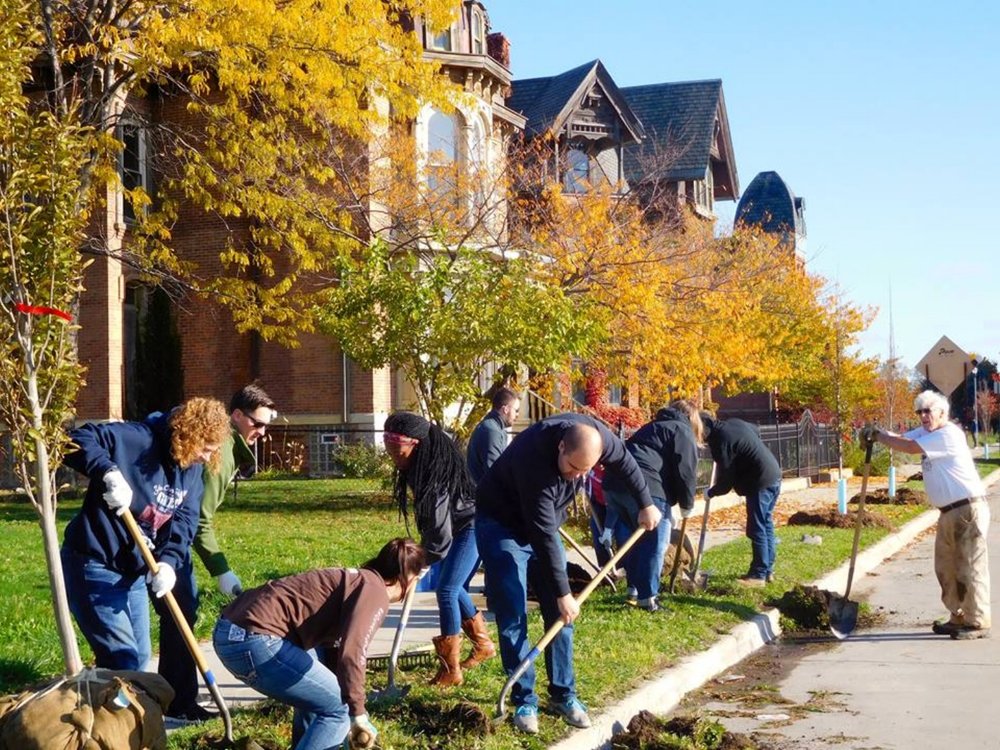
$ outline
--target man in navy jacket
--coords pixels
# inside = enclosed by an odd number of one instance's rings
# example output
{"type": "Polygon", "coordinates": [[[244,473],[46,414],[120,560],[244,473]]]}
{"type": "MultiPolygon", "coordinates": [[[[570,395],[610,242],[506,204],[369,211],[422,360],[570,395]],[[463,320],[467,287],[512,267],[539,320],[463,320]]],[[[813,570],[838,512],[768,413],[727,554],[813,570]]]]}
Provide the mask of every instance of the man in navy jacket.
{"type": "Polygon", "coordinates": [[[222,403],[210,399],[192,398],[169,415],[151,414],[144,422],[88,423],[70,432],[77,449],[67,455],[64,463],[91,479],[80,512],[67,524],[61,556],[70,609],[95,655],[97,666],[113,669],[143,670],[151,655],[147,583],[158,598],[174,587],[178,571],[182,571],[196,530],[203,487],[201,464],[217,459],[218,450],[229,429],[229,420],[222,403]],[[139,550],[119,516],[130,509],[158,563],[158,574],[151,575],[139,550]]]}
{"type": "MultiPolygon", "coordinates": [[[[641,508],[638,522],[648,530],[656,527],[661,515],[653,504],[641,471],[621,440],[597,420],[581,414],[560,414],[542,420],[518,435],[487,471],[477,489],[476,541],[486,569],[487,596],[498,625],[502,662],[509,675],[529,653],[526,605],[527,562],[534,556],[538,564],[538,597],[546,628],[561,618],[566,625],[545,650],[545,661],[549,682],[550,706],[572,726],[585,727],[591,724],[584,705],[577,699],[572,655],[573,623],[580,611],[568,582],[565,553],[558,530],[567,517],[567,510],[588,472],[597,462],[604,465],[607,473],[619,475],[641,508]]],[[[515,709],[514,726],[522,732],[538,733],[537,696],[534,691],[534,669],[531,665],[513,686],[511,696],[515,709]]]]}

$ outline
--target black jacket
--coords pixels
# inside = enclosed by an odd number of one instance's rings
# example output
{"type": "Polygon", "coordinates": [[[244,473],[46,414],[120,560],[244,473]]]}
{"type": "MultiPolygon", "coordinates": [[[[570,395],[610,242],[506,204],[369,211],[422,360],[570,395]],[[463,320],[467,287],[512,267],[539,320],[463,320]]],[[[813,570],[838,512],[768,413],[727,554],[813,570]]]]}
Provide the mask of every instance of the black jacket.
{"type": "MultiPolygon", "coordinates": [[[[651,495],[665,499],[669,506],[677,505],[688,510],[693,509],[697,477],[698,447],[688,417],[677,410],[666,408],[658,411],[654,420],[641,427],[626,443],[626,447],[644,474],[651,495]]],[[[603,487],[606,492],[623,493],[627,490],[619,477],[611,476],[605,478],[603,487]]]]}
{"type": "Polygon", "coordinates": [[[477,499],[477,513],[490,517],[507,527],[520,544],[531,544],[541,568],[554,584],[557,596],[562,596],[571,592],[565,567],[561,562],[559,528],[566,520],[566,512],[582,482],[565,480],[558,471],[558,447],[566,430],[576,422],[591,425],[599,431],[603,442],[603,451],[599,462],[605,466],[606,476],[619,475],[631,494],[638,499],[641,508],[651,505],[652,501],[641,471],[622,441],[597,420],[585,415],[566,413],[552,416],[534,424],[517,436],[489,469],[478,486],[477,499]]]}
{"type": "Polygon", "coordinates": [[[775,457],[763,442],[754,426],[740,419],[716,420],[703,417],[707,442],[716,465],[715,484],[708,490],[713,497],[733,490],[743,496],[778,483],[781,478],[781,469],[775,457]]]}

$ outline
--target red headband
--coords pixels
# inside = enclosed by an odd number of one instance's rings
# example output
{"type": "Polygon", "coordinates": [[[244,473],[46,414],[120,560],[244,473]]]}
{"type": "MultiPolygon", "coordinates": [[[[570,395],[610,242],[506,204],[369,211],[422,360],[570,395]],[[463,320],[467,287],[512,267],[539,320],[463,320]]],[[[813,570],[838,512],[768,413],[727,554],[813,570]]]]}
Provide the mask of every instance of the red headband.
{"type": "Polygon", "coordinates": [[[419,444],[419,439],[393,432],[385,431],[383,434],[384,443],[391,443],[399,445],[419,444]]]}

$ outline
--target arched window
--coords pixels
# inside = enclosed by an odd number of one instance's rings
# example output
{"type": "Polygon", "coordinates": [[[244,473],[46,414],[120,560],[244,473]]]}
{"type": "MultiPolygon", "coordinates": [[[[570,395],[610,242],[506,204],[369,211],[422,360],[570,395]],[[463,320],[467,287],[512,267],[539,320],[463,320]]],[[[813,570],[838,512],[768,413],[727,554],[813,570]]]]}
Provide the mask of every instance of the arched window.
{"type": "Polygon", "coordinates": [[[444,190],[453,187],[453,166],[458,156],[458,123],[455,116],[434,109],[428,121],[427,159],[428,173],[428,185],[432,191],[444,190]]]}
{"type": "Polygon", "coordinates": [[[587,153],[580,148],[572,147],[566,153],[566,163],[563,181],[565,191],[571,193],[583,193],[588,190],[590,179],[590,159],[587,153]]]}
{"type": "Polygon", "coordinates": [[[472,15],[472,26],[471,30],[472,38],[471,50],[473,54],[484,54],[485,50],[484,20],[482,14],[477,10],[473,8],[472,15]]]}

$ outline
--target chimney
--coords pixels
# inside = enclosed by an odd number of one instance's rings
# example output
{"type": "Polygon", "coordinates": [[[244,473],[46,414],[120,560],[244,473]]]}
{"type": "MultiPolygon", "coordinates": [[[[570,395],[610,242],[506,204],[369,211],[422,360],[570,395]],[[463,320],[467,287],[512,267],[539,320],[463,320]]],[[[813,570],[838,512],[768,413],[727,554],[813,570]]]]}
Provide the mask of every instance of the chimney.
{"type": "Polygon", "coordinates": [[[495,60],[505,68],[510,70],[510,43],[503,33],[497,32],[488,34],[487,39],[487,48],[488,56],[495,60]]]}

